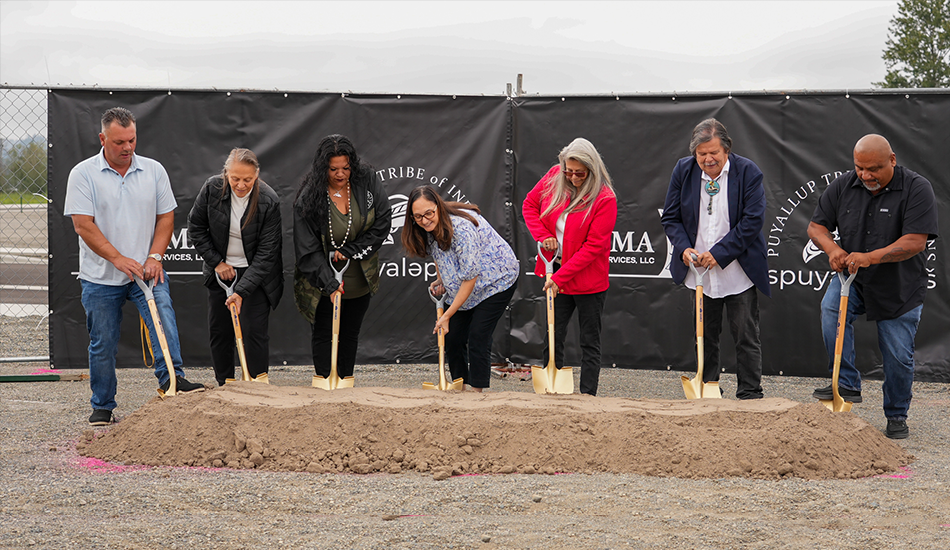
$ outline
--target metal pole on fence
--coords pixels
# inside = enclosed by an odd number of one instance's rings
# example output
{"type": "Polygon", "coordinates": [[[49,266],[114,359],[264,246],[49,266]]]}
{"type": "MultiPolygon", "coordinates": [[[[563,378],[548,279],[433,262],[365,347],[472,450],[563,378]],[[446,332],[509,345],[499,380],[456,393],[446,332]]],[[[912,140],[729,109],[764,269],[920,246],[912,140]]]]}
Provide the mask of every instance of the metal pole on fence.
{"type": "Polygon", "coordinates": [[[33,357],[0,357],[0,363],[15,363],[40,362],[49,362],[49,356],[35,356],[33,357]]]}

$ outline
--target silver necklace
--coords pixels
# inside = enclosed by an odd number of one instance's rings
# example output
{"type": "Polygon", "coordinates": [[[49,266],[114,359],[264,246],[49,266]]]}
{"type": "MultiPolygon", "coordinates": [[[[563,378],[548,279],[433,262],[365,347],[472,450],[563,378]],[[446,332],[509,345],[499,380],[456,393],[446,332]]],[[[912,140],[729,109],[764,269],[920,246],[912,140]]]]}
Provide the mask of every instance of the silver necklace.
{"type": "MultiPolygon", "coordinates": [[[[347,218],[347,228],[345,236],[339,246],[335,242],[332,229],[332,209],[333,207],[332,200],[328,191],[328,206],[331,210],[328,213],[328,230],[333,248],[337,250],[345,244],[349,236],[352,223],[352,208],[350,208],[350,186],[348,181],[346,185],[346,190],[347,218]]],[[[332,195],[343,198],[339,191],[338,191],[332,195]]]]}

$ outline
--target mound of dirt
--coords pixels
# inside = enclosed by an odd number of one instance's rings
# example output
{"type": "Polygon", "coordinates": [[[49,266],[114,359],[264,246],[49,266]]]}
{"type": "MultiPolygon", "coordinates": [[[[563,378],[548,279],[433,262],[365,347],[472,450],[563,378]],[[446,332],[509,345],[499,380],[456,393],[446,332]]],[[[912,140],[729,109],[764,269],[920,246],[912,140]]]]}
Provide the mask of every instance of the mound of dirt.
{"type": "Polygon", "coordinates": [[[715,400],[673,401],[589,397],[584,395],[552,396],[507,392],[488,393],[427,391],[420,389],[360,388],[326,391],[305,387],[285,387],[238,381],[207,392],[151,401],[103,434],[87,429],[76,448],[82,455],[122,464],[243,468],[276,471],[371,473],[427,472],[439,479],[470,473],[630,473],[687,478],[717,478],[735,476],[768,479],[795,477],[810,479],[857,478],[893,471],[914,459],[870,424],[849,413],[832,413],[820,404],[802,404],[779,398],[750,401],[715,400]]]}

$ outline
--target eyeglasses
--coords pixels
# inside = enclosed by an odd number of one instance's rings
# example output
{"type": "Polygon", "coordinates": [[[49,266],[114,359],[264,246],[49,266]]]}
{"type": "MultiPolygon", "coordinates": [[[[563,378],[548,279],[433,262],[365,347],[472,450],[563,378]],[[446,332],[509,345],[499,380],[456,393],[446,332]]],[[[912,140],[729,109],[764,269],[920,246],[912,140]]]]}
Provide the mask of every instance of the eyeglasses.
{"type": "Polygon", "coordinates": [[[575,176],[582,179],[587,177],[588,172],[583,170],[575,171],[565,170],[563,173],[567,179],[571,179],[575,176]]]}
{"type": "Polygon", "coordinates": [[[420,223],[423,219],[427,220],[431,220],[434,216],[437,210],[433,209],[430,209],[421,214],[414,214],[413,217],[416,223],[420,223]]]}

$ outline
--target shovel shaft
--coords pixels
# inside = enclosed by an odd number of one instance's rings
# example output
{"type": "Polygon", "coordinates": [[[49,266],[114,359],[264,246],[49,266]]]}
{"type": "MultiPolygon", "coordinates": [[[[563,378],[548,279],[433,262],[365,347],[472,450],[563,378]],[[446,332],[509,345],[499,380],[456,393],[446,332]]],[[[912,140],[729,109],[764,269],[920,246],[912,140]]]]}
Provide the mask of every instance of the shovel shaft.
{"type": "Polygon", "coordinates": [[[846,325],[847,315],[848,299],[848,295],[841,295],[839,305],[839,311],[836,334],[835,351],[831,384],[833,393],[833,410],[838,411],[842,410],[843,400],[839,395],[838,385],[846,325]]]}
{"type": "Polygon", "coordinates": [[[697,378],[701,384],[704,372],[704,315],[703,311],[704,307],[704,301],[703,286],[700,284],[696,286],[696,324],[697,346],[697,363],[698,361],[697,378]]]}
{"type": "Polygon", "coordinates": [[[153,322],[165,362],[169,378],[169,390],[163,393],[172,396],[176,395],[177,388],[176,381],[176,375],[172,361],[166,337],[163,328],[162,323],[154,298],[148,299],[148,305],[153,322]]]}
{"type": "MultiPolygon", "coordinates": [[[[444,368],[445,364],[445,337],[443,329],[441,327],[438,331],[439,361],[439,375],[440,379],[439,384],[439,389],[444,391],[446,387],[447,381],[444,368]]],[[[437,304],[437,320],[441,318],[444,312],[443,308],[437,304]]]]}
{"type": "Polygon", "coordinates": [[[337,366],[340,322],[341,294],[337,293],[333,299],[332,337],[331,346],[331,366],[330,379],[334,380],[338,378],[337,366]]]}
{"type": "Polygon", "coordinates": [[[242,380],[247,382],[251,380],[247,364],[245,352],[243,344],[243,336],[237,308],[235,303],[231,303],[229,306],[231,317],[239,359],[242,369],[242,380]]]}
{"type": "MultiPolygon", "coordinates": [[[[554,299],[554,292],[552,288],[548,288],[546,292],[546,301],[549,344],[549,358],[548,367],[556,368],[555,361],[555,339],[554,328],[555,322],[554,299]]],[[[552,277],[550,271],[546,275],[546,281],[550,282],[552,277]]]]}

